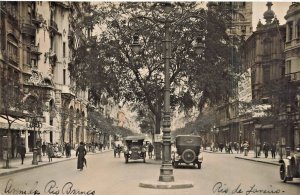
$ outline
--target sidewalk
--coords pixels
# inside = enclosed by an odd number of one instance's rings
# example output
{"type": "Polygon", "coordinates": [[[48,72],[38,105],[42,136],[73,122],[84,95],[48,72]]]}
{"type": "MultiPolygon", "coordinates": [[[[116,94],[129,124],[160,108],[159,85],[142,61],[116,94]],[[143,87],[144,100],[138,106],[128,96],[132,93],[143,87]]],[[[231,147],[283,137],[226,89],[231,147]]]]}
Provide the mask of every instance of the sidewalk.
{"type": "MultiPolygon", "coordinates": [[[[64,156],[63,156],[60,158],[52,158],[52,162],[49,162],[47,155],[43,156],[42,157],[42,162],[38,162],[38,165],[32,165],[33,153],[26,153],[23,165],[21,163],[21,159],[20,157],[12,159],[10,159],[9,164],[10,168],[9,169],[3,168],[5,164],[5,163],[2,159],[0,162],[0,177],[6,175],[23,171],[48,165],[49,165],[60,162],[69,160],[76,159],[76,152],[77,151],[73,150],[71,152],[71,157],[67,158],[64,156]]],[[[92,155],[99,154],[112,151],[111,149],[107,150],[103,150],[101,153],[98,149],[95,153],[91,152],[88,152],[87,155],[92,155]]]]}
{"type": "Polygon", "coordinates": [[[271,158],[271,154],[268,155],[268,158],[265,158],[263,152],[259,158],[259,155],[256,159],[254,151],[252,150],[249,151],[247,156],[244,156],[244,153],[236,153],[236,151],[233,151],[233,155],[231,152],[230,154],[225,152],[226,151],[221,152],[219,151],[213,152],[209,150],[203,150],[203,152],[218,154],[221,154],[234,156],[234,158],[239,159],[247,160],[252,161],[263,163],[274,165],[280,166],[279,165],[279,156],[277,155],[275,159],[273,159],[271,158]]]}

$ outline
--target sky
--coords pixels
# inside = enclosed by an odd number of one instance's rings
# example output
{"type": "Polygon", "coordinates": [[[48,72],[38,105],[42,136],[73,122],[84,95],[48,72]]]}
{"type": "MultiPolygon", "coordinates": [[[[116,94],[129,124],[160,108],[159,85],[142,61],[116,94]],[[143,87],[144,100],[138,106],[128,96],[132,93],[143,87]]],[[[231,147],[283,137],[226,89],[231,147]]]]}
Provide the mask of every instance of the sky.
{"type": "MultiPolygon", "coordinates": [[[[263,17],[263,13],[267,10],[267,6],[266,5],[267,1],[253,1],[253,14],[252,19],[253,31],[255,31],[259,19],[261,19],[262,23],[265,24],[265,20],[263,17]]],[[[275,13],[276,16],[279,20],[280,25],[285,24],[286,20],[285,22],[284,16],[286,15],[288,9],[291,4],[292,1],[283,1],[283,0],[280,2],[273,2],[272,1],[273,5],[271,8],[275,13]]]]}

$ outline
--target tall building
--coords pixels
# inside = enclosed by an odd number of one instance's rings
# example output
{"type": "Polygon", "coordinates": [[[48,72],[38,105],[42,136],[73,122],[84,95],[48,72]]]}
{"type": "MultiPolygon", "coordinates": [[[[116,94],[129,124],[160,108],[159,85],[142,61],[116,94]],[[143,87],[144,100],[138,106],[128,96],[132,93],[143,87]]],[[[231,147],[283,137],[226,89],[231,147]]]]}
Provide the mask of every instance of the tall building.
{"type": "Polygon", "coordinates": [[[227,24],[227,31],[228,35],[235,35],[242,36],[246,39],[251,35],[253,30],[252,25],[252,2],[240,2],[236,1],[238,2],[211,2],[207,3],[208,9],[213,9],[217,7],[215,6],[221,6],[228,11],[228,13],[231,17],[230,23],[227,24]]]}
{"type": "Polygon", "coordinates": [[[274,92],[277,88],[273,86],[279,86],[279,83],[284,83],[284,47],[285,25],[279,25],[279,21],[275,17],[275,12],[271,9],[273,3],[269,2],[266,5],[268,10],[263,13],[265,24],[259,21],[255,32],[247,39],[242,48],[242,71],[252,70],[249,75],[251,79],[251,86],[250,91],[253,105],[246,111],[240,114],[240,123],[242,140],[246,140],[249,141],[251,146],[258,145],[264,142],[275,143],[280,139],[280,130],[279,126],[273,122],[277,120],[278,115],[276,114],[279,107],[280,98],[274,92]],[[271,118],[266,113],[267,110],[271,111],[271,118]]]}
{"type": "MultiPolygon", "coordinates": [[[[68,142],[74,146],[81,141],[87,141],[87,136],[86,121],[88,96],[87,91],[76,90],[76,83],[71,80],[68,68],[71,64],[72,58],[72,51],[75,49],[82,38],[81,34],[76,36],[70,24],[72,21],[84,16],[84,6],[89,3],[69,2],[1,2],[0,6],[1,10],[0,21],[0,74],[1,79],[0,88],[0,103],[1,107],[0,114],[0,154],[3,149],[8,149],[11,157],[16,155],[17,146],[24,142],[28,152],[32,151],[34,139],[34,130],[36,130],[38,139],[40,137],[43,142],[61,143],[68,142]],[[42,127],[38,128],[29,128],[24,119],[26,115],[32,116],[37,115],[43,117],[42,127]],[[23,107],[19,109],[14,105],[8,108],[3,106],[7,102],[19,102],[27,106],[23,107]],[[6,85],[14,89],[13,97],[8,97],[9,91],[6,85]],[[5,148],[2,143],[7,143],[8,148],[5,148]],[[21,100],[16,98],[17,93],[21,100]],[[9,121],[12,122],[9,126],[9,121]]],[[[83,31],[83,35],[87,35],[87,32],[83,31]]]]}
{"type": "MultiPolygon", "coordinates": [[[[240,142],[240,135],[239,112],[238,89],[238,84],[236,80],[232,80],[231,83],[232,92],[227,102],[223,102],[218,105],[216,109],[216,120],[215,129],[217,129],[218,135],[216,141],[219,143],[240,142]]],[[[227,34],[234,40],[239,40],[240,43],[250,37],[252,33],[252,2],[208,2],[208,9],[216,9],[220,8],[226,11],[230,17],[227,24],[227,34]]],[[[235,63],[231,69],[238,70],[240,69],[241,64],[235,63]]],[[[234,56],[238,59],[240,56],[234,56]]],[[[236,53],[232,55],[236,55],[236,53]]],[[[237,62],[240,60],[236,60],[237,62]]]]}
{"type": "Polygon", "coordinates": [[[282,135],[288,135],[283,137],[285,142],[292,148],[299,145],[300,143],[299,111],[300,107],[300,46],[300,3],[294,1],[290,6],[285,16],[286,22],[286,26],[285,47],[284,51],[285,55],[285,77],[289,80],[288,87],[289,91],[286,95],[289,97],[288,102],[285,113],[292,117],[291,125],[288,126],[288,128],[282,128],[282,135]]]}

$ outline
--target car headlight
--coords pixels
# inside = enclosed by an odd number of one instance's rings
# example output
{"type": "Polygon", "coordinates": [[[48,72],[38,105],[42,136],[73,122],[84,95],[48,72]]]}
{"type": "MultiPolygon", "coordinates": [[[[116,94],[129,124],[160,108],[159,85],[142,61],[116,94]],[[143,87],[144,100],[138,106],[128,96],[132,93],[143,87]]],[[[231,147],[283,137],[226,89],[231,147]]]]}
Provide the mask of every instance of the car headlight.
{"type": "Polygon", "coordinates": [[[200,154],[199,153],[198,160],[203,160],[203,156],[204,155],[200,154]]]}

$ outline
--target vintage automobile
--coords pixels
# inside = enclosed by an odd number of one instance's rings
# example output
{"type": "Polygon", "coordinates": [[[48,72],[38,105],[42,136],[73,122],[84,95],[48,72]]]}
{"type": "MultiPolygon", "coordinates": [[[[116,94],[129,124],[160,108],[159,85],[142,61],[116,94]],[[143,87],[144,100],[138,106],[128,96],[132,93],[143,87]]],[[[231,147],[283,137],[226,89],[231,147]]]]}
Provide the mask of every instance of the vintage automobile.
{"type": "Polygon", "coordinates": [[[188,135],[178,135],[175,140],[175,144],[176,148],[172,151],[172,164],[174,168],[178,167],[179,164],[185,164],[187,165],[192,164],[194,167],[196,164],[199,170],[203,161],[203,157],[201,152],[200,154],[201,137],[200,136],[188,135]]]}
{"type": "Polygon", "coordinates": [[[125,146],[126,144],[124,151],[125,163],[128,163],[128,160],[135,160],[142,159],[145,164],[146,160],[146,149],[143,143],[143,142],[145,138],[144,136],[129,136],[125,138],[125,146]]]}
{"type": "Polygon", "coordinates": [[[280,166],[280,177],[283,182],[290,181],[292,181],[294,177],[295,178],[300,178],[300,147],[299,145],[296,149],[295,153],[289,156],[288,155],[286,159],[283,159],[279,160],[280,166]]]}

